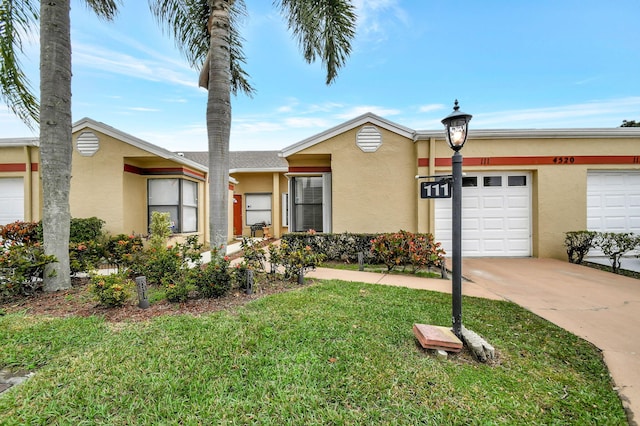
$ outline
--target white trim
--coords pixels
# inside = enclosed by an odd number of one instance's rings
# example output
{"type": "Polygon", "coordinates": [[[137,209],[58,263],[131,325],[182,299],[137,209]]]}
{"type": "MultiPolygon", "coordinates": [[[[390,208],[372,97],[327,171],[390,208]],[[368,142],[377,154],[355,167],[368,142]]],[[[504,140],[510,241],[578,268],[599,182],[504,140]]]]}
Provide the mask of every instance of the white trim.
{"type": "Polygon", "coordinates": [[[17,147],[32,146],[36,147],[40,146],[38,138],[23,137],[21,138],[0,138],[0,147],[17,147]]]}
{"type": "Polygon", "coordinates": [[[415,134],[414,130],[408,128],[387,120],[372,113],[366,113],[342,124],[329,129],[325,131],[287,147],[280,151],[279,157],[287,157],[305,149],[320,143],[342,133],[366,124],[372,124],[413,140],[415,134]]]}
{"type": "MultiPolygon", "coordinates": [[[[623,128],[584,128],[562,129],[470,129],[468,138],[471,139],[548,139],[571,138],[621,138],[640,137],[640,128],[634,128],[627,127],[623,128]]],[[[444,130],[417,130],[415,140],[428,140],[431,138],[438,140],[445,140],[444,130]]]]}
{"type": "Polygon", "coordinates": [[[72,131],[75,133],[85,128],[89,128],[102,133],[158,156],[162,158],[171,160],[203,172],[208,173],[208,168],[198,163],[183,157],[174,152],[169,151],[163,148],[133,136],[100,122],[99,122],[86,117],[74,123],[72,131]]]}

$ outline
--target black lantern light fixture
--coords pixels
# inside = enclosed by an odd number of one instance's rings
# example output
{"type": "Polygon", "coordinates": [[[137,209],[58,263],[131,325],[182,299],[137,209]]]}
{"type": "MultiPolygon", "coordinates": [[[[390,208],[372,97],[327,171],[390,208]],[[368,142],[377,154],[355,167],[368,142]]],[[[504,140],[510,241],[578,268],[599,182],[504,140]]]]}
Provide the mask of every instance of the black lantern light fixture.
{"type": "Polygon", "coordinates": [[[446,130],[446,138],[449,145],[453,150],[457,152],[462,148],[466,141],[467,137],[468,124],[472,117],[472,115],[459,111],[458,101],[456,98],[454,105],[454,111],[442,120],[441,121],[446,130]]]}
{"type": "Polygon", "coordinates": [[[462,165],[463,159],[460,152],[466,141],[468,133],[468,124],[473,116],[459,111],[458,99],[454,101],[454,111],[441,121],[445,127],[446,140],[454,153],[452,157],[452,176],[453,180],[452,191],[452,330],[457,337],[462,338],[462,222],[462,165]]]}

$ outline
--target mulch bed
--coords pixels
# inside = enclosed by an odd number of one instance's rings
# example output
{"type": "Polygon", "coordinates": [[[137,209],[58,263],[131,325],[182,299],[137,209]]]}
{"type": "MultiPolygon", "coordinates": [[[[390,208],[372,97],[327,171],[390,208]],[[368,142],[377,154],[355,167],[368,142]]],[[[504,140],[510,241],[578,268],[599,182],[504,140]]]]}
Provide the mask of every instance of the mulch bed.
{"type": "Polygon", "coordinates": [[[157,316],[185,314],[198,315],[224,310],[232,311],[236,308],[256,299],[269,295],[300,288],[296,283],[290,281],[266,279],[255,286],[253,294],[248,295],[241,289],[233,289],[226,297],[208,299],[200,298],[192,298],[182,303],[171,303],[165,300],[155,302],[147,309],[138,308],[137,302],[117,308],[106,308],[99,305],[92,297],[88,290],[88,279],[74,279],[72,288],[67,290],[49,293],[40,292],[33,296],[17,299],[0,305],[0,310],[6,313],[25,312],[30,315],[40,315],[54,317],[64,317],[75,316],[86,317],[94,315],[103,317],[109,322],[140,321],[146,321],[157,316]]]}

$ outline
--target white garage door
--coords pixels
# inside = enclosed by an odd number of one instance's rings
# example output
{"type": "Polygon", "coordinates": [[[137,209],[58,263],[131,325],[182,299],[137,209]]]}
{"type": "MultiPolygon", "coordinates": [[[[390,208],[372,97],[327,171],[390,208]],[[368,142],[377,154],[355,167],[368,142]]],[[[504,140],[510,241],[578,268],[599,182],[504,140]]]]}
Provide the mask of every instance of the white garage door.
{"type": "MultiPolygon", "coordinates": [[[[469,174],[463,178],[462,219],[462,251],[464,256],[477,257],[489,257],[493,256],[512,257],[531,256],[531,177],[529,173],[511,172],[469,174]]],[[[452,226],[451,199],[437,199],[435,207],[435,240],[440,241],[449,256],[451,255],[451,230],[452,226]]]]}
{"type": "Polygon", "coordinates": [[[587,226],[589,230],[605,232],[632,232],[640,234],[640,171],[589,171],[587,177],[587,226]]]}
{"type": "Polygon", "coordinates": [[[23,178],[0,178],[0,224],[3,225],[20,220],[24,220],[24,189],[23,178]]]}

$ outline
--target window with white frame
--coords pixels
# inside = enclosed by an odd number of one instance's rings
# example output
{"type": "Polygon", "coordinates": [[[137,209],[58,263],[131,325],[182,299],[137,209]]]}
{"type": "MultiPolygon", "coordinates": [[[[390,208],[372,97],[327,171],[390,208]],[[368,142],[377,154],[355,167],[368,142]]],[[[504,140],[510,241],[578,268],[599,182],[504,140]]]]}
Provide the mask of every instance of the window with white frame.
{"type": "Polygon", "coordinates": [[[172,178],[167,179],[148,179],[148,210],[149,224],[151,221],[151,216],[154,211],[169,213],[171,223],[172,231],[176,233],[180,233],[197,232],[198,214],[198,183],[184,179],[172,178]]]}
{"type": "Polygon", "coordinates": [[[245,198],[246,212],[245,216],[246,220],[246,225],[250,226],[254,224],[263,222],[270,226],[272,222],[272,193],[255,193],[253,194],[245,194],[245,198]]]}

